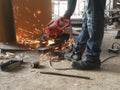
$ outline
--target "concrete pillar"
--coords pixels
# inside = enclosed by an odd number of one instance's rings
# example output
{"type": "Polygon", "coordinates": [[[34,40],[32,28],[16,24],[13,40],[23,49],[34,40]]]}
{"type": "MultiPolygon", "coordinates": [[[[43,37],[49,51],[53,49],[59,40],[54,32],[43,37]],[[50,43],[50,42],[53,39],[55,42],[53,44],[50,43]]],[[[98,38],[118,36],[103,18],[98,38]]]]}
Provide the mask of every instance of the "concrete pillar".
{"type": "Polygon", "coordinates": [[[0,0],[0,42],[16,42],[15,30],[14,26],[14,22],[13,13],[11,0],[0,0]]]}

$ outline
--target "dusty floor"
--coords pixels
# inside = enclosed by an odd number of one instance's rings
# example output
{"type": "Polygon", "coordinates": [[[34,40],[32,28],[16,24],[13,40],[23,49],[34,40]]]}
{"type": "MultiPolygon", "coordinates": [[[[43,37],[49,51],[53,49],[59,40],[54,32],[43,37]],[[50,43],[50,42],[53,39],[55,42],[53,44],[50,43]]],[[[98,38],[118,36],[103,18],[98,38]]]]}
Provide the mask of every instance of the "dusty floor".
{"type": "MultiPolygon", "coordinates": [[[[24,64],[18,69],[12,72],[6,72],[0,71],[0,90],[120,90],[120,55],[119,55],[116,57],[110,59],[102,64],[101,69],[101,70],[92,71],[74,70],[73,69],[67,70],[53,70],[53,69],[49,67],[47,58],[46,60],[45,58],[47,57],[40,57],[40,52],[36,51],[28,51],[24,52],[18,52],[15,54],[22,55],[23,57],[25,62],[29,62],[25,64],[24,64]],[[78,78],[69,77],[57,76],[50,75],[40,74],[40,71],[45,71],[61,73],[73,75],[77,75],[90,77],[93,80],[89,80],[78,78]],[[39,69],[32,69],[29,63],[39,60],[41,60],[41,63],[44,67],[39,69]],[[45,59],[43,60],[40,59],[45,59]]],[[[116,35],[116,31],[112,30],[114,31],[106,31],[102,47],[101,60],[103,60],[108,57],[115,54],[109,54],[108,52],[108,48],[111,47],[112,43],[115,42],[115,41],[120,43],[120,41],[119,40],[115,40],[114,37],[116,35]]],[[[66,60],[65,61],[54,63],[54,67],[65,68],[71,67],[70,66],[70,62],[66,60]]]]}

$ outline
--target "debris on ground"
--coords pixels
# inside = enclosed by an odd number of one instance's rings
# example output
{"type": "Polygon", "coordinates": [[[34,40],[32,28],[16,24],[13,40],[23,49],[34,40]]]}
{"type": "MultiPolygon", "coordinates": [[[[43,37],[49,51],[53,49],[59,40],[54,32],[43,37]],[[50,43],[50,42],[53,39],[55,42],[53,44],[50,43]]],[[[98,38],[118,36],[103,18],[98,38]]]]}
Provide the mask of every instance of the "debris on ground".
{"type": "Polygon", "coordinates": [[[1,60],[6,59],[14,58],[15,57],[15,53],[7,52],[4,54],[0,52],[0,59],[3,59],[1,60]]]}
{"type": "Polygon", "coordinates": [[[1,70],[7,72],[11,71],[19,67],[20,67],[20,66],[23,62],[23,60],[10,60],[6,62],[1,64],[1,70]]]}

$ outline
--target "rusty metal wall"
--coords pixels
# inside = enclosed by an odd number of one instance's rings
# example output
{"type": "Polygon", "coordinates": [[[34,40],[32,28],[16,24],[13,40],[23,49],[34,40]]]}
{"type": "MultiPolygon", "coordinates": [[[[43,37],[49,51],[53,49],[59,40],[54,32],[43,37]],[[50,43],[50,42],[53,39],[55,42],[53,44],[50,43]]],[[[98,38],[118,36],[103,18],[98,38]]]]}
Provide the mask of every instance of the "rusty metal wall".
{"type": "Polygon", "coordinates": [[[16,41],[16,34],[20,35],[19,34],[20,32],[21,37],[26,38],[33,38],[31,39],[39,38],[41,36],[43,27],[51,20],[52,14],[51,4],[51,0],[0,0],[0,42],[11,42],[16,41]],[[13,16],[13,12],[14,10],[14,18],[13,16]],[[14,23],[15,21],[15,26],[14,27],[14,23]],[[14,22],[13,17],[15,20],[14,22]],[[12,8],[12,6],[13,7],[13,11],[12,8]],[[11,5],[13,4],[13,6],[11,5]],[[11,3],[12,1],[12,4],[11,3]]]}
{"type": "Polygon", "coordinates": [[[21,35],[22,37],[27,38],[38,38],[40,37],[42,33],[41,32],[45,24],[46,25],[51,19],[52,15],[51,12],[52,14],[51,4],[51,0],[13,0],[13,6],[15,21],[16,27],[16,31],[19,36],[21,35]],[[24,34],[19,34],[22,33],[24,34]]]}
{"type": "Polygon", "coordinates": [[[16,40],[15,31],[14,24],[13,13],[11,0],[0,0],[0,42],[15,42],[16,40]]]}

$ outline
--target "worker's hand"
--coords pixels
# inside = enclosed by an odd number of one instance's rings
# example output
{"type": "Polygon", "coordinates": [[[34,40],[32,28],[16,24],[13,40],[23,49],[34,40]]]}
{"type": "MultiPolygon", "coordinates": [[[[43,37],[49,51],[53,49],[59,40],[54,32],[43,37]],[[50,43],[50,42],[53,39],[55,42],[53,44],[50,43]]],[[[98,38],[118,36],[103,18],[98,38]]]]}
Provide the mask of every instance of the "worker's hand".
{"type": "Polygon", "coordinates": [[[68,27],[69,25],[70,27],[70,21],[71,23],[70,19],[63,16],[59,18],[58,21],[59,25],[64,28],[68,27]]]}
{"type": "Polygon", "coordinates": [[[64,22],[70,22],[70,18],[67,18],[63,16],[59,18],[61,19],[60,20],[64,22]]]}
{"type": "Polygon", "coordinates": [[[56,36],[64,31],[66,27],[67,28],[69,25],[70,27],[70,19],[68,19],[64,17],[59,17],[61,18],[58,18],[49,22],[43,30],[44,34],[50,37],[51,36],[56,36]]]}

